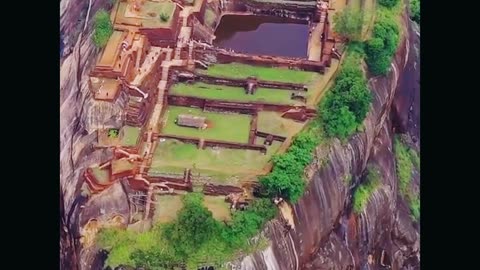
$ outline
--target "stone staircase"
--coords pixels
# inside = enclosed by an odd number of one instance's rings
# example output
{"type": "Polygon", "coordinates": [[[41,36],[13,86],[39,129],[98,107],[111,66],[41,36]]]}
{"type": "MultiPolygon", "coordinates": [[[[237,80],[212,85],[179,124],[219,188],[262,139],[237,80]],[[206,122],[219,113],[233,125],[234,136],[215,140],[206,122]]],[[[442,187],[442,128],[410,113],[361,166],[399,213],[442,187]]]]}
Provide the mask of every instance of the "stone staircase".
{"type": "Polygon", "coordinates": [[[142,98],[133,96],[130,96],[130,97],[127,104],[126,113],[126,118],[125,120],[127,125],[139,127],[141,127],[144,121],[146,116],[145,109],[144,110],[145,105],[142,98]]]}

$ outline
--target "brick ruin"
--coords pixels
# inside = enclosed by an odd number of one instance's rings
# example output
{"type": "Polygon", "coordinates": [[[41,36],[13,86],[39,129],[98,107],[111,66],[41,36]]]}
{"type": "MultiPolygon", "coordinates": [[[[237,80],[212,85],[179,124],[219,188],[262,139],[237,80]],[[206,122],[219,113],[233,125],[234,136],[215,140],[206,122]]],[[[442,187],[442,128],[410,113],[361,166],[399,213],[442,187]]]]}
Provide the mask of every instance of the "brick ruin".
{"type": "MultiPolygon", "coordinates": [[[[292,68],[323,73],[330,66],[332,57],[339,59],[341,54],[335,48],[336,39],[333,35],[328,18],[329,2],[318,0],[316,5],[303,6],[289,5],[281,7],[285,15],[296,14],[300,17],[309,18],[311,26],[321,31],[321,54],[318,60],[237,53],[211,45],[212,28],[203,24],[207,6],[214,7],[215,12],[228,13],[232,7],[255,14],[271,14],[278,15],[279,10],[264,4],[243,3],[239,0],[232,6],[220,8],[215,1],[199,0],[190,5],[182,0],[176,0],[172,2],[174,6],[168,23],[155,24],[140,16],[144,5],[161,5],[164,1],[152,0],[140,1],[140,6],[129,0],[118,0],[114,6],[111,15],[114,31],[91,74],[90,87],[95,99],[104,102],[113,102],[123,90],[129,97],[125,113],[125,124],[142,128],[135,147],[123,147],[116,143],[106,146],[114,150],[113,158],[98,165],[97,170],[103,170],[108,175],[106,180],[101,181],[90,167],[83,174],[89,190],[94,194],[103,191],[117,181],[124,180],[128,182],[130,189],[147,193],[147,197],[151,198],[155,194],[175,194],[179,192],[189,192],[193,190],[191,173],[187,168],[182,178],[157,176],[148,176],[155,148],[160,138],[170,138],[197,145],[201,149],[208,147],[216,147],[253,150],[265,153],[273,141],[286,143],[287,137],[257,131],[257,113],[263,111],[281,112],[283,117],[303,122],[315,116],[316,110],[303,105],[298,106],[261,102],[241,102],[225,100],[213,100],[169,94],[169,88],[176,82],[200,82],[239,87],[243,87],[247,94],[254,94],[257,87],[268,88],[279,91],[294,90],[301,92],[308,91],[307,87],[301,84],[267,81],[252,77],[243,79],[223,78],[197,74],[194,68],[208,68],[213,57],[217,63],[230,63],[234,62],[272,67],[292,68]],[[252,115],[248,143],[239,143],[217,140],[207,140],[190,137],[162,134],[161,120],[168,105],[196,107],[206,111],[242,113],[252,115]],[[255,144],[255,137],[266,138],[263,145],[255,144]]],[[[203,185],[203,194],[225,197],[235,207],[249,202],[244,196],[245,188],[208,183],[203,185]]],[[[153,204],[146,203],[145,218],[151,217],[153,204]]],[[[300,93],[291,97],[304,102],[304,95],[300,93]]]]}

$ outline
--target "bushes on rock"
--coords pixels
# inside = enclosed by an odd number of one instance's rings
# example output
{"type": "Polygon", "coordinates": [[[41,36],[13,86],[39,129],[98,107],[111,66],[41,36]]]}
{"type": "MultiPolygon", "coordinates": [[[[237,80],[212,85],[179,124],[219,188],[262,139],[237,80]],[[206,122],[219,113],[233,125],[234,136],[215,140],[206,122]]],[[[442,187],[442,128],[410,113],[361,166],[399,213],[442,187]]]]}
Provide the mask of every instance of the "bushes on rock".
{"type": "Polygon", "coordinates": [[[354,52],[350,52],[346,59],[344,64],[339,74],[335,80],[335,84],[320,105],[320,111],[323,124],[327,135],[331,137],[337,137],[341,139],[345,139],[355,132],[356,128],[361,125],[369,109],[372,98],[370,90],[368,89],[367,82],[361,69],[361,58],[359,53],[354,52]]]}
{"type": "Polygon", "coordinates": [[[419,24],[420,24],[420,0],[411,0],[410,3],[410,17],[411,19],[419,24]]]}
{"type": "Polygon", "coordinates": [[[396,163],[396,169],[397,177],[399,181],[399,189],[400,193],[405,200],[408,204],[412,214],[414,220],[418,220],[420,213],[420,200],[419,195],[412,188],[411,183],[413,179],[413,173],[415,166],[418,170],[420,163],[420,159],[418,155],[415,151],[404,144],[399,137],[396,137],[394,141],[394,148],[396,163]]]}
{"type": "Polygon", "coordinates": [[[351,41],[359,40],[360,38],[363,25],[363,14],[361,11],[355,10],[351,8],[346,8],[340,12],[335,14],[333,19],[334,23],[334,31],[342,36],[347,38],[351,41]]]}
{"type": "Polygon", "coordinates": [[[105,11],[105,10],[101,9],[95,14],[94,19],[94,28],[93,41],[95,45],[99,48],[104,48],[107,43],[109,39],[113,32],[113,28],[112,23],[111,23],[109,14],[105,11]]]}
{"type": "Polygon", "coordinates": [[[157,225],[147,232],[139,233],[127,230],[105,229],[100,232],[99,239],[99,244],[110,252],[106,264],[112,267],[122,264],[151,269],[158,269],[171,268],[182,265],[186,265],[187,269],[195,269],[203,263],[207,262],[211,265],[220,264],[231,259],[240,250],[250,249],[252,245],[248,240],[256,235],[266,222],[274,217],[277,212],[276,206],[268,199],[255,199],[247,210],[235,212],[231,221],[223,223],[214,219],[211,212],[202,204],[203,196],[197,193],[189,193],[183,198],[184,206],[179,212],[175,221],[169,224],[157,225]]]}
{"type": "Polygon", "coordinates": [[[274,197],[279,196],[294,203],[302,196],[305,188],[304,172],[305,166],[311,162],[313,158],[312,153],[318,142],[312,133],[304,132],[297,135],[288,151],[281,155],[277,155],[272,158],[274,166],[272,172],[264,177],[260,178],[260,183],[262,187],[270,197],[274,197]]]}
{"type": "Polygon", "coordinates": [[[388,72],[392,58],[396,51],[399,40],[399,29],[395,17],[389,12],[379,10],[374,24],[373,33],[373,37],[365,43],[366,62],[370,71],[374,75],[384,75],[388,72]]]}
{"type": "Polygon", "coordinates": [[[380,184],[380,173],[377,168],[373,167],[369,167],[367,170],[367,174],[366,179],[363,183],[358,186],[353,195],[353,211],[358,214],[365,208],[367,204],[370,197],[380,184]]]}
{"type": "Polygon", "coordinates": [[[394,7],[395,6],[396,6],[399,1],[400,0],[378,0],[378,3],[383,6],[390,8],[394,7]]]}

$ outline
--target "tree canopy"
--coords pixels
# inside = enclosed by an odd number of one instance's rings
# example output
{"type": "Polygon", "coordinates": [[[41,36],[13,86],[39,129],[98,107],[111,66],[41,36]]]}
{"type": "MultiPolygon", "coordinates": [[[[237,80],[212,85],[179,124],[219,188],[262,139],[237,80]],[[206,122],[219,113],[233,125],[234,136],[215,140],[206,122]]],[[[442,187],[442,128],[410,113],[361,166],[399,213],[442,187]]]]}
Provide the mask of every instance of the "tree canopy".
{"type": "Polygon", "coordinates": [[[367,82],[360,67],[361,65],[361,57],[359,53],[350,51],[340,72],[335,81],[334,85],[321,104],[320,109],[321,117],[324,125],[325,131],[329,136],[344,139],[351,135],[363,121],[367,114],[372,100],[371,93],[367,86],[367,82]]]}
{"type": "Polygon", "coordinates": [[[334,24],[334,31],[344,37],[351,41],[355,41],[360,39],[363,25],[363,14],[360,10],[355,10],[352,8],[346,8],[340,12],[335,14],[333,18],[334,24]]]}
{"type": "Polygon", "coordinates": [[[94,17],[94,30],[93,39],[94,43],[97,47],[101,48],[105,47],[109,39],[113,32],[113,28],[112,23],[111,23],[109,14],[103,9],[99,9],[101,10],[97,11],[94,17]]]}
{"type": "Polygon", "coordinates": [[[383,6],[390,8],[394,7],[399,1],[400,0],[378,0],[378,3],[383,6]]]}
{"type": "Polygon", "coordinates": [[[396,51],[399,41],[399,28],[396,20],[392,13],[387,10],[379,10],[374,24],[373,35],[371,39],[367,41],[365,45],[366,61],[370,71],[374,75],[384,75],[388,72],[392,58],[396,51]]]}

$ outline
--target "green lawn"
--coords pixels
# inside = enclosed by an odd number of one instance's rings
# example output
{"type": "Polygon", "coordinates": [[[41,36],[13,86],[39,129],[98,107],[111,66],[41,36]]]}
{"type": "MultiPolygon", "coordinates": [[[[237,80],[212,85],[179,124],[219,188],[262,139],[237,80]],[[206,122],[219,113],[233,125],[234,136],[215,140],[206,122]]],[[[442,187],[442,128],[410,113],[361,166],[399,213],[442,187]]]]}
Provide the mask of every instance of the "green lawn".
{"type": "Polygon", "coordinates": [[[303,126],[303,124],[294,121],[289,119],[282,118],[280,113],[276,112],[262,111],[258,113],[257,124],[257,130],[263,132],[269,133],[281,136],[286,136],[286,137],[295,135],[303,126]]]}
{"type": "Polygon", "coordinates": [[[231,220],[230,205],[229,203],[225,202],[225,197],[223,196],[204,196],[204,198],[203,205],[209,209],[212,213],[213,217],[214,218],[220,221],[224,221],[224,220],[228,221],[231,220]]]}
{"type": "Polygon", "coordinates": [[[138,138],[140,134],[140,128],[136,127],[128,126],[124,126],[122,129],[123,135],[121,140],[121,144],[125,146],[132,146],[136,145],[138,138]]]}
{"type": "Polygon", "coordinates": [[[107,184],[109,181],[109,171],[106,169],[101,169],[98,167],[91,167],[93,174],[98,181],[98,183],[103,184],[107,184]]]}
{"type": "Polygon", "coordinates": [[[182,196],[178,195],[157,195],[156,198],[155,209],[153,219],[154,223],[165,223],[173,221],[176,217],[179,210],[183,207],[182,196]]]}
{"type": "MultiPolygon", "coordinates": [[[[170,139],[159,142],[155,150],[149,174],[166,173],[174,173],[181,174],[185,168],[191,168],[194,175],[209,176],[214,180],[223,184],[236,184],[237,176],[254,175],[261,173],[262,169],[269,161],[271,157],[279,148],[282,143],[276,142],[267,148],[267,155],[262,154],[258,151],[220,148],[216,149],[208,147],[203,150],[197,149],[197,145],[183,143],[179,141],[170,139]]],[[[261,138],[257,138],[257,144],[261,144],[264,140],[261,138]]]]}
{"type": "Polygon", "coordinates": [[[316,77],[320,75],[319,73],[296,70],[292,70],[284,68],[275,68],[249,65],[238,63],[231,63],[229,64],[216,64],[211,66],[206,70],[198,69],[197,72],[211,76],[235,78],[246,78],[250,76],[255,76],[261,80],[296,83],[307,84],[311,82],[316,77]]]}
{"type": "Polygon", "coordinates": [[[186,136],[198,138],[221,140],[232,142],[247,143],[249,134],[251,116],[247,115],[239,114],[227,114],[211,112],[203,112],[201,109],[175,106],[169,106],[166,115],[166,123],[162,130],[163,134],[186,136]],[[185,127],[178,126],[175,122],[176,119],[179,114],[188,114],[207,117],[207,123],[209,123],[209,127],[203,130],[195,128],[185,127]]]}
{"type": "Polygon", "coordinates": [[[258,88],[254,95],[246,95],[244,89],[239,87],[234,87],[222,85],[215,85],[202,83],[188,84],[180,83],[173,86],[170,91],[173,94],[188,96],[192,96],[209,99],[222,100],[241,101],[248,102],[252,101],[263,102],[278,104],[289,104],[293,105],[297,104],[300,105],[304,103],[289,98],[294,91],[284,90],[278,90],[263,88],[258,88]]]}

